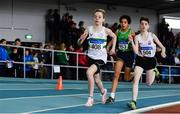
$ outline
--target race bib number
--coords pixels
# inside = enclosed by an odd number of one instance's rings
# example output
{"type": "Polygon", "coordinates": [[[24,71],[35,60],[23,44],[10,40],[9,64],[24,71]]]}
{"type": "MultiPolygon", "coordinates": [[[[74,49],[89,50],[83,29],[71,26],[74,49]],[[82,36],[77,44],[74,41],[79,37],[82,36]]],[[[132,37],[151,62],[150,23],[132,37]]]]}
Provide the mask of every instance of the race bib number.
{"type": "Polygon", "coordinates": [[[153,48],[151,47],[141,47],[141,51],[144,56],[150,56],[152,54],[153,48]]]}
{"type": "Polygon", "coordinates": [[[90,39],[89,41],[89,45],[90,49],[94,49],[99,50],[104,49],[102,48],[106,46],[103,46],[106,44],[105,40],[101,39],[90,39]]]}
{"type": "Polygon", "coordinates": [[[119,49],[122,50],[127,50],[128,48],[128,42],[120,42],[119,45],[119,49]]]}
{"type": "Polygon", "coordinates": [[[102,48],[101,49],[101,44],[90,44],[90,48],[93,49],[101,50],[102,48]]]}

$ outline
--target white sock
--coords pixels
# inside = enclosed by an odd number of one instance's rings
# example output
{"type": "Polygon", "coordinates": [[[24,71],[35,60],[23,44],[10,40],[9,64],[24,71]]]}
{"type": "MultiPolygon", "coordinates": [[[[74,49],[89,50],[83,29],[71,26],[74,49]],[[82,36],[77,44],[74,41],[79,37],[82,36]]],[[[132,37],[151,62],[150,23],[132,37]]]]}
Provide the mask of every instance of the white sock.
{"type": "Polygon", "coordinates": [[[115,96],[115,93],[111,93],[111,96],[114,100],[115,96]]]}

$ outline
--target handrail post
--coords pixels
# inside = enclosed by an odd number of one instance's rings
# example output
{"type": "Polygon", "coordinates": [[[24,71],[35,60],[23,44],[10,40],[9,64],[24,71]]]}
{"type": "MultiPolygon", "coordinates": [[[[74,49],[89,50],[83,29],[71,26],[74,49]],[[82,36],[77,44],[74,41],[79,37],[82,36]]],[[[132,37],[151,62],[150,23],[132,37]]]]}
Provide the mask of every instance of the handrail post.
{"type": "Polygon", "coordinates": [[[52,52],[52,57],[51,70],[51,80],[55,79],[54,78],[54,50],[50,51],[52,52]]]}
{"type": "Polygon", "coordinates": [[[78,65],[79,61],[79,53],[77,53],[76,60],[76,67],[77,65],[76,72],[76,80],[79,80],[79,63],[78,65]]]}
{"type": "Polygon", "coordinates": [[[23,64],[24,74],[23,72],[24,76],[24,80],[26,77],[26,67],[25,54],[25,49],[27,48],[23,47],[23,64]]]}
{"type": "Polygon", "coordinates": [[[169,83],[170,85],[172,80],[171,75],[171,66],[169,66],[169,83]]]}
{"type": "Polygon", "coordinates": [[[17,77],[17,71],[18,70],[14,69],[14,75],[16,79],[17,77]]]}

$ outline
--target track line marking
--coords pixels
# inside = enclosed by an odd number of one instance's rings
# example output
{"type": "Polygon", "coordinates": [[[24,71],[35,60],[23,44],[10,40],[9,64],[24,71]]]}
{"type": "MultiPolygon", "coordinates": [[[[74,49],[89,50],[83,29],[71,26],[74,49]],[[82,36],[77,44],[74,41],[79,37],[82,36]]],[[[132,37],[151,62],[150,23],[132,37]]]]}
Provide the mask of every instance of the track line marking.
{"type": "MultiPolygon", "coordinates": [[[[84,106],[84,104],[80,104],[78,105],[66,106],[62,107],[58,107],[45,109],[33,111],[27,112],[23,112],[19,114],[28,114],[42,112],[47,111],[60,109],[71,108],[80,106],[84,106]]],[[[175,96],[180,95],[180,94],[174,94],[170,95],[161,95],[150,97],[143,97],[138,99],[146,99],[153,98],[162,97],[175,96]]],[[[129,100],[132,98],[128,98],[128,99],[117,100],[118,102],[123,101],[129,100]]],[[[102,102],[96,102],[98,103],[93,103],[95,104],[99,104],[102,102]]],[[[128,114],[129,114],[129,113],[128,112],[128,114]]]]}
{"type": "MultiPolygon", "coordinates": [[[[14,100],[28,99],[32,99],[45,98],[61,97],[69,97],[83,95],[81,96],[88,95],[88,93],[83,93],[85,94],[78,94],[64,95],[59,95],[45,96],[40,96],[26,97],[10,98],[8,98],[0,99],[0,101],[14,100]]],[[[157,92],[162,91],[168,91],[166,90],[148,90],[150,91],[144,90],[146,91],[139,91],[142,92],[156,92],[159,91],[157,92]]],[[[125,92],[115,92],[118,93],[131,93],[131,91],[127,91],[125,92]]],[[[177,90],[167,90],[170,91],[179,91],[177,90]]],[[[99,92],[97,93],[93,93],[96,94],[101,94],[99,92]]]]}
{"type": "Polygon", "coordinates": [[[180,104],[180,101],[176,101],[178,102],[165,103],[165,104],[156,105],[147,107],[134,110],[128,111],[121,113],[118,114],[132,114],[141,113],[149,111],[154,110],[161,108],[167,107],[180,104]]]}

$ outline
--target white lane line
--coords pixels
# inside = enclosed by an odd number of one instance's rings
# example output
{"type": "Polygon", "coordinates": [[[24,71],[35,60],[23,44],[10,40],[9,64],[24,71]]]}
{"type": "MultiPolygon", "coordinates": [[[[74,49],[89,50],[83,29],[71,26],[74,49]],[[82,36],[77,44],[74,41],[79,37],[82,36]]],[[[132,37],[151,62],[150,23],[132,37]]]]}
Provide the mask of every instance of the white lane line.
{"type": "Polygon", "coordinates": [[[25,88],[19,89],[21,88],[17,89],[0,89],[0,91],[12,91],[25,90],[44,90],[48,89],[48,90],[53,88],[25,88]]]}
{"type": "MultiPolygon", "coordinates": [[[[41,88],[37,88],[37,86],[35,89],[33,85],[30,86],[32,87],[26,88],[19,88],[15,89],[17,88],[14,89],[0,88],[0,91],[3,90],[1,91],[8,90],[6,91],[11,90],[9,91],[14,90],[41,90],[42,88],[42,90],[46,89],[50,90],[48,89],[53,89],[53,86],[55,89],[56,85],[54,84],[49,84],[46,86],[51,85],[51,87],[49,87],[43,88],[45,87],[41,88]]],[[[157,87],[159,88],[155,87],[151,87],[151,89],[159,89],[157,88],[162,89],[171,89],[171,88],[175,89],[173,88],[180,89],[180,86],[177,87],[175,86],[171,87],[157,87]]],[[[66,87],[65,90],[70,89],[86,89],[88,88],[80,87],[76,87],[78,88],[72,87],[74,88],[70,87],[66,87]]],[[[126,87],[128,86],[124,87],[126,86],[122,87],[122,85],[119,85],[119,89],[129,89],[127,88],[131,89],[131,87],[126,87]]],[[[149,89],[149,87],[143,87],[143,89],[149,89]]],[[[107,89],[111,89],[111,87],[109,86],[107,86],[107,89]]],[[[40,85],[38,84],[34,86],[40,85]]],[[[45,85],[39,84],[43,86],[45,85]]],[[[21,87],[23,84],[21,85],[20,83],[21,87]]],[[[5,85],[8,86],[10,85],[5,85]]],[[[142,88],[141,86],[140,89],[142,88]]],[[[15,86],[14,84],[13,86],[15,86]]]]}
{"type": "Polygon", "coordinates": [[[2,84],[2,82],[0,85],[55,85],[57,83],[52,84],[54,83],[50,84],[51,83],[45,83],[33,84],[28,83],[24,84],[18,84],[20,83],[16,84],[6,83],[2,84]]]}
{"type": "MultiPolygon", "coordinates": [[[[0,89],[0,91],[10,91],[23,90],[33,90],[31,91],[36,90],[55,90],[55,85],[54,87],[40,88],[32,88],[34,87],[30,88],[19,88],[15,89],[17,88],[13,89],[7,89],[5,88],[6,89],[2,89],[4,88],[0,89]]],[[[72,90],[70,89],[79,90],[83,90],[83,89],[87,90],[87,88],[86,88],[80,87],[82,88],[76,87],[78,88],[72,87],[74,88],[70,87],[70,88],[67,87],[63,90],[72,90]]],[[[128,87],[120,87],[122,88],[117,88],[120,89],[132,89],[128,87]]],[[[170,88],[159,88],[162,89],[172,89],[170,88]]],[[[106,89],[110,89],[112,88],[108,88],[106,89]]],[[[179,89],[177,88],[176,88],[177,90],[179,89]]],[[[153,87],[152,89],[154,89],[153,87]]],[[[141,89],[141,88],[140,87],[140,89],[141,89]]],[[[146,89],[146,88],[145,87],[145,89],[146,89]]],[[[174,88],[173,87],[173,89],[174,89],[174,88]]]]}
{"type": "MultiPolygon", "coordinates": [[[[23,112],[20,114],[28,114],[41,112],[55,110],[60,109],[71,108],[80,106],[84,106],[84,104],[81,104],[77,105],[68,106],[60,107],[50,108],[39,110],[27,112],[23,112]]],[[[175,96],[180,95],[180,94],[173,94],[169,95],[160,95],[149,97],[143,97],[138,99],[146,99],[153,98],[162,97],[175,96]]],[[[129,97],[128,99],[123,99],[115,101],[117,102],[129,100],[131,99],[129,97]]],[[[93,103],[95,104],[99,104],[102,102],[96,102],[98,103],[93,103]]]]}
{"type": "MultiPolygon", "coordinates": [[[[0,89],[1,92],[1,90],[4,91],[9,91],[22,90],[55,90],[55,86],[54,88],[52,87],[50,88],[26,88],[22,89],[24,88],[20,89],[0,89]]],[[[86,88],[67,88],[64,90],[69,90],[73,89],[77,90],[88,89],[86,88]]]]}
{"type": "MultiPolygon", "coordinates": [[[[31,99],[46,98],[61,97],[67,97],[80,96],[80,95],[84,96],[84,95],[88,96],[88,93],[83,93],[85,94],[76,94],[62,95],[56,95],[48,96],[50,95],[46,96],[40,96],[26,97],[11,98],[8,98],[0,99],[0,101],[17,100],[27,99],[31,99]]],[[[157,92],[158,91],[158,92],[162,91],[162,92],[167,90],[149,90],[151,91],[144,90],[146,91],[139,91],[142,92],[147,92],[145,93],[150,92],[157,92]]],[[[127,91],[125,92],[115,92],[118,93],[132,93],[132,91],[127,91]]],[[[171,91],[169,92],[179,91],[177,90],[168,90],[168,92],[171,91]]],[[[99,92],[97,93],[93,93],[96,94],[101,94],[99,92]]]]}
{"type": "Polygon", "coordinates": [[[143,108],[138,109],[125,112],[121,113],[118,114],[134,114],[141,113],[154,110],[167,107],[175,105],[179,105],[180,103],[180,101],[176,101],[178,102],[173,102],[164,104],[156,105],[143,108]]]}

